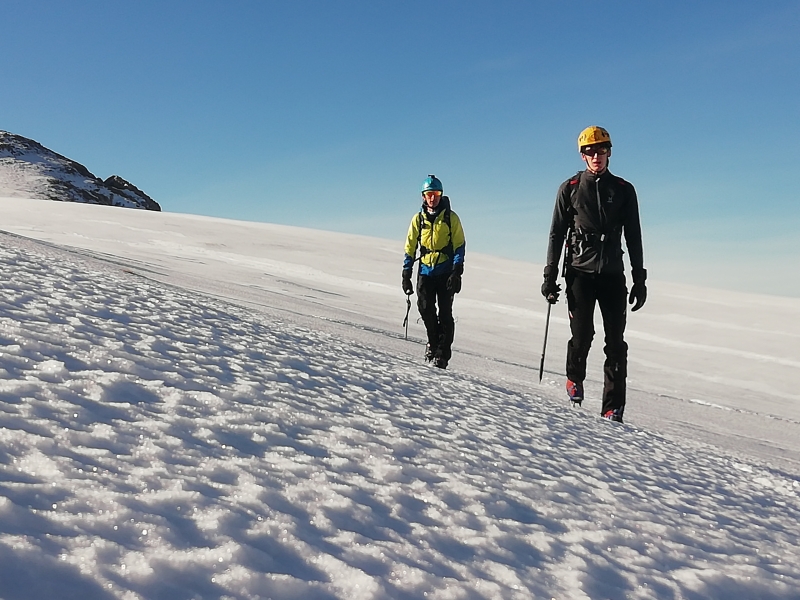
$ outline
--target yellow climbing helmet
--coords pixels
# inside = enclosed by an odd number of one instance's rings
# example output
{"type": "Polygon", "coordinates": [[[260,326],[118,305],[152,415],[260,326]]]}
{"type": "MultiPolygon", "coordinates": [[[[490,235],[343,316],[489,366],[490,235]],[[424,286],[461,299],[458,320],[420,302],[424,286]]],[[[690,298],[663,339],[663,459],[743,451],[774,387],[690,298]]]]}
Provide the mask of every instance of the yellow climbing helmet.
{"type": "Polygon", "coordinates": [[[578,146],[579,150],[586,146],[603,143],[607,143],[610,148],[611,146],[611,139],[607,130],[598,126],[590,126],[583,130],[578,137],[578,146]]]}

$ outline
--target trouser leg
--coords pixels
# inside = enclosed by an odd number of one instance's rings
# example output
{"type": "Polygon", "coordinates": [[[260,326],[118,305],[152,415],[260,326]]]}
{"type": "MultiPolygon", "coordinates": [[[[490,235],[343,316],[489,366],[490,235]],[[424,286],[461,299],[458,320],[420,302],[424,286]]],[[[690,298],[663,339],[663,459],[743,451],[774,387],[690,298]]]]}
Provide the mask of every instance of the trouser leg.
{"type": "Polygon", "coordinates": [[[628,346],[624,339],[624,334],[626,325],[627,297],[627,291],[624,273],[601,276],[598,283],[598,302],[603,319],[605,340],[604,352],[606,357],[604,365],[604,384],[602,402],[602,413],[611,410],[617,410],[622,417],[626,402],[627,357],[628,346]]]}
{"type": "Polygon", "coordinates": [[[436,308],[436,301],[437,291],[434,278],[420,275],[417,280],[417,306],[421,317],[425,326],[429,347],[434,351],[439,347],[440,329],[436,308]]]}
{"type": "Polygon", "coordinates": [[[440,355],[445,364],[451,359],[451,348],[454,338],[454,334],[455,326],[452,309],[454,297],[446,289],[446,278],[441,278],[441,282],[437,289],[437,297],[439,309],[439,313],[438,317],[440,338],[439,343],[439,349],[440,355]]]}
{"type": "Polygon", "coordinates": [[[596,301],[595,278],[593,274],[585,274],[568,270],[566,280],[567,287],[566,292],[569,314],[571,337],[567,346],[566,373],[569,380],[575,382],[583,382],[586,376],[586,362],[595,332],[593,321],[594,310],[596,301]]]}
{"type": "Polygon", "coordinates": [[[453,295],[448,292],[446,287],[447,275],[443,276],[419,276],[417,285],[418,309],[425,325],[430,348],[434,351],[434,355],[439,356],[446,365],[451,356],[451,347],[453,342],[455,326],[452,310],[453,302],[453,295]]]}

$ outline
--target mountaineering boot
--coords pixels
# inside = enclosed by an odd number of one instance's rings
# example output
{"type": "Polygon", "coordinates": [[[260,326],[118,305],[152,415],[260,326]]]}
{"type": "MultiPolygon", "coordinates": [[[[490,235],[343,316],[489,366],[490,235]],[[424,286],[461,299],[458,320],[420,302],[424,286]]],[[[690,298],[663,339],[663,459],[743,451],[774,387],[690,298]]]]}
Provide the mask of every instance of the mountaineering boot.
{"type": "Polygon", "coordinates": [[[446,331],[439,334],[438,344],[434,355],[433,364],[438,368],[445,369],[449,362],[451,355],[450,345],[452,342],[452,338],[446,331]]]}
{"type": "Polygon", "coordinates": [[[582,382],[573,382],[567,378],[566,387],[567,393],[571,402],[573,406],[580,406],[584,397],[584,393],[583,386],[582,382]]]}
{"type": "Polygon", "coordinates": [[[433,361],[436,355],[437,350],[434,346],[433,348],[429,342],[426,346],[425,357],[425,361],[429,363],[433,361]]]}
{"type": "Polygon", "coordinates": [[[450,352],[446,350],[440,345],[436,350],[434,354],[433,363],[436,368],[446,369],[447,365],[448,365],[450,352]]]}
{"type": "Polygon", "coordinates": [[[604,418],[616,422],[622,423],[623,421],[622,417],[618,408],[613,410],[609,410],[605,412],[602,416],[604,418]]]}

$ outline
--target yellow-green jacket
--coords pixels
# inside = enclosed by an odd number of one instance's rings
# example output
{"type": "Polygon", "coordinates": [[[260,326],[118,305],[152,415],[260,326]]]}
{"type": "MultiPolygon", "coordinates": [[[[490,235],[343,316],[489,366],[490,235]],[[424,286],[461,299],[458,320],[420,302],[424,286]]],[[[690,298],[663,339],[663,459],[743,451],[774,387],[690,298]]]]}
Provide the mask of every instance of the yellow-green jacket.
{"type": "Polygon", "coordinates": [[[420,264],[419,275],[432,276],[450,273],[456,265],[463,265],[465,254],[465,236],[460,219],[457,214],[450,209],[450,202],[448,196],[443,195],[436,212],[430,215],[424,205],[419,213],[415,214],[411,221],[405,245],[405,253],[403,269],[412,269],[416,258],[417,245],[420,246],[420,264]]]}

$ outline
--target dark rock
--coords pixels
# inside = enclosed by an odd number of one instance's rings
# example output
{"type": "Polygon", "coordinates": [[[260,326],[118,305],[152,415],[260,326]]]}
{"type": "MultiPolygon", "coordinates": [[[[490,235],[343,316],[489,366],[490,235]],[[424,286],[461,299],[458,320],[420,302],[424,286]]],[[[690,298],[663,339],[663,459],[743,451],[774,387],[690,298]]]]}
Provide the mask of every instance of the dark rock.
{"type": "Polygon", "coordinates": [[[160,205],[141,190],[121,177],[113,175],[104,181],[91,173],[85,166],[46,148],[34,140],[0,130],[0,196],[35,198],[135,208],[160,211],[160,205]]]}

